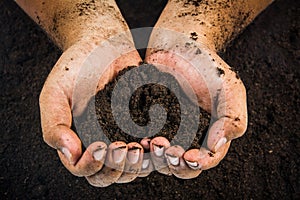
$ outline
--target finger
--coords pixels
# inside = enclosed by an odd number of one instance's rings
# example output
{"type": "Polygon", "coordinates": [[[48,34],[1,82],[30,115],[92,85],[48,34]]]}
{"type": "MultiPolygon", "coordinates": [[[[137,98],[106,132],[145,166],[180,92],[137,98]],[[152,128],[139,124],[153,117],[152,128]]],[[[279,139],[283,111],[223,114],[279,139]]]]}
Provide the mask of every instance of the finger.
{"type": "Polygon", "coordinates": [[[154,167],[151,159],[150,152],[150,145],[151,139],[147,138],[143,138],[140,143],[144,150],[144,152],[142,164],[141,171],[138,176],[139,177],[145,177],[149,175],[153,170],[154,172],[154,167]]]}
{"type": "Polygon", "coordinates": [[[171,173],[168,167],[168,164],[164,156],[164,153],[166,149],[170,147],[170,143],[169,142],[166,138],[162,137],[155,137],[155,138],[151,140],[150,145],[151,158],[154,166],[157,171],[163,174],[167,175],[171,175],[171,173]]]}
{"type": "Polygon", "coordinates": [[[147,177],[151,172],[155,170],[153,163],[151,159],[151,157],[149,153],[145,153],[147,154],[144,154],[142,164],[141,170],[138,176],[139,177],[147,177]]]}
{"type": "Polygon", "coordinates": [[[213,152],[217,152],[222,146],[232,140],[243,135],[245,131],[246,130],[242,130],[237,126],[240,126],[238,118],[234,119],[233,119],[229,117],[222,117],[222,118],[218,120],[213,124],[208,133],[207,145],[209,149],[213,152]]]}
{"type": "Polygon", "coordinates": [[[135,142],[134,142],[127,144],[128,148],[127,157],[123,173],[120,178],[115,182],[120,183],[125,183],[133,181],[138,176],[141,171],[143,159],[143,155],[144,151],[141,145],[135,142]]]}
{"type": "Polygon", "coordinates": [[[122,142],[114,142],[109,145],[107,153],[105,162],[105,166],[97,173],[91,176],[87,176],[86,178],[91,185],[98,187],[106,187],[117,181],[120,177],[122,175],[126,160],[127,148],[127,147],[126,143],[122,142]]]}
{"type": "Polygon", "coordinates": [[[70,163],[64,154],[60,151],[58,151],[59,156],[62,162],[67,169],[73,174],[77,176],[90,176],[94,174],[99,171],[102,167],[105,160],[107,148],[106,144],[102,142],[95,142],[90,145],[89,146],[75,165],[70,163]]]}
{"type": "Polygon", "coordinates": [[[227,143],[221,147],[220,147],[218,151],[214,153],[207,149],[203,147],[202,147],[199,149],[192,149],[187,151],[183,156],[183,157],[187,164],[191,169],[199,169],[206,170],[214,167],[219,164],[219,163],[225,156],[228,151],[230,144],[230,142],[227,143]]]}
{"type": "Polygon", "coordinates": [[[201,172],[201,168],[193,169],[188,166],[182,156],[184,155],[185,151],[181,146],[176,145],[168,148],[165,152],[165,156],[167,159],[169,166],[169,168],[173,175],[174,175],[179,178],[184,179],[189,179],[197,177],[202,171],[201,172]]]}
{"type": "Polygon", "coordinates": [[[208,133],[207,145],[210,150],[214,152],[218,151],[219,148],[229,141],[230,141],[241,136],[245,133],[247,126],[247,110],[246,93],[244,85],[234,72],[227,70],[225,73],[223,82],[222,87],[217,98],[216,105],[217,121],[213,124],[208,133]]]}
{"type": "Polygon", "coordinates": [[[151,139],[149,138],[143,138],[140,142],[141,146],[144,148],[145,152],[149,152],[150,151],[150,147],[151,139]]]}
{"type": "Polygon", "coordinates": [[[41,118],[41,122],[43,134],[44,141],[50,146],[56,149],[60,150],[70,164],[74,165],[80,157],[82,152],[81,147],[81,142],[77,135],[70,129],[72,122],[71,103],[70,98],[72,91],[70,88],[72,88],[73,81],[72,79],[75,75],[77,71],[77,64],[81,62],[76,59],[72,61],[71,59],[74,54],[75,53],[71,54],[70,51],[66,51],[60,58],[52,70],[47,79],[44,85],[39,98],[41,118]],[[74,66],[72,68],[69,66],[74,66]]]}
{"type": "MultiPolygon", "coordinates": [[[[61,161],[65,164],[71,165],[75,165],[80,157],[82,153],[81,144],[81,142],[77,135],[71,129],[64,125],[59,125],[47,130],[47,134],[44,134],[44,139],[47,144],[52,147],[56,149],[57,149],[60,154],[61,161]]],[[[73,173],[72,170],[71,173],[73,173]]]]}

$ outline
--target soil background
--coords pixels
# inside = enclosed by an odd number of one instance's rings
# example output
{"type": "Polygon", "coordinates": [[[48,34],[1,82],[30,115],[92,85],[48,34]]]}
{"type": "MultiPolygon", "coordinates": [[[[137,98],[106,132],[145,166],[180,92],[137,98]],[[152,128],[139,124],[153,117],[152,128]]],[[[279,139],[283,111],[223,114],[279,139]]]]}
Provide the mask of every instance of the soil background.
{"type": "MultiPolygon", "coordinates": [[[[114,184],[106,188],[96,188],[89,185],[85,179],[73,176],[61,164],[55,151],[49,147],[43,142],[40,124],[38,97],[44,82],[52,67],[60,56],[62,52],[50,41],[44,33],[12,0],[0,0],[0,58],[1,100],[0,187],[0,199],[200,199],[300,199],[299,170],[300,161],[299,154],[300,150],[299,135],[300,124],[299,107],[300,40],[299,33],[300,13],[299,0],[277,0],[268,8],[240,35],[220,55],[231,66],[237,70],[247,89],[248,97],[249,123],[248,130],[244,136],[234,141],[225,159],[215,168],[205,171],[197,178],[190,180],[181,180],[174,177],[168,177],[154,172],[146,178],[139,178],[128,184],[114,184]]],[[[131,27],[153,26],[166,1],[155,0],[149,1],[144,0],[138,1],[129,0],[118,2],[131,27]]]]}

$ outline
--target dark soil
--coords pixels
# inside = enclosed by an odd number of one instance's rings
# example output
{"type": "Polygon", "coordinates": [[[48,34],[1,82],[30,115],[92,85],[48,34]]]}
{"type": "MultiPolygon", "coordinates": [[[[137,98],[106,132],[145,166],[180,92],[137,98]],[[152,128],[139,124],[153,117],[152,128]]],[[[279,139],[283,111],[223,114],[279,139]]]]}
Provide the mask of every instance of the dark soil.
{"type": "MultiPolygon", "coordinates": [[[[300,41],[299,32],[300,12],[299,1],[293,0],[277,0],[255,20],[221,55],[224,60],[238,72],[247,89],[248,99],[249,125],[246,134],[233,142],[227,155],[221,163],[215,168],[202,172],[199,177],[191,180],[180,180],[172,176],[168,177],[154,172],[146,178],[139,178],[128,184],[115,184],[105,188],[97,188],[90,186],[84,178],[75,177],[66,170],[60,162],[55,151],[43,142],[40,121],[38,100],[39,94],[47,76],[62,52],[49,40],[42,30],[23,13],[13,1],[3,0],[0,4],[0,29],[1,109],[0,176],[0,193],[1,199],[299,199],[299,181],[300,150],[299,135],[300,124],[299,107],[300,103],[299,92],[300,41]]],[[[152,26],[158,12],[166,1],[157,0],[149,1],[144,0],[140,1],[130,0],[126,1],[118,1],[132,27],[152,26]],[[138,25],[137,19],[141,20],[138,25]]]]}
{"type": "Polygon", "coordinates": [[[109,143],[116,141],[137,142],[146,137],[151,138],[158,136],[162,136],[176,144],[189,148],[200,148],[210,124],[210,114],[205,111],[191,102],[179,85],[176,79],[171,74],[160,72],[155,66],[144,64],[139,67],[139,71],[135,70],[135,66],[129,67],[119,72],[117,76],[110,82],[91,99],[84,114],[76,118],[74,126],[85,146],[87,146],[93,142],[98,141],[105,141],[109,143]],[[117,90],[117,110],[124,112],[123,106],[129,106],[130,116],[133,122],[146,129],[141,129],[133,127],[128,123],[128,119],[122,116],[117,115],[113,116],[111,98],[114,89],[119,82],[121,90],[117,90]],[[166,119],[163,119],[162,114],[155,117],[150,118],[150,108],[155,105],[160,105],[166,112],[166,119]],[[163,126],[157,133],[151,134],[151,127],[147,127],[151,121],[155,124],[163,120],[163,126]],[[142,81],[147,81],[150,75],[152,80],[156,82],[143,85],[135,90],[136,84],[142,83],[142,81]],[[196,120],[196,128],[193,134],[192,120],[196,120]],[[119,119],[118,124],[123,123],[124,129],[120,128],[116,122],[115,118],[119,119]],[[169,88],[163,85],[166,80],[171,87],[169,88]],[[185,110],[182,110],[178,98],[179,98],[185,110]],[[104,134],[100,134],[98,122],[104,134]],[[176,139],[174,137],[180,131],[181,135],[176,139]],[[129,99],[125,98],[128,94],[133,94],[129,99]],[[185,117],[188,121],[180,120],[185,117]],[[94,114],[95,112],[97,120],[95,120],[94,114]],[[123,76],[123,81],[119,80],[123,76]],[[198,113],[195,108],[199,108],[198,113]]]}

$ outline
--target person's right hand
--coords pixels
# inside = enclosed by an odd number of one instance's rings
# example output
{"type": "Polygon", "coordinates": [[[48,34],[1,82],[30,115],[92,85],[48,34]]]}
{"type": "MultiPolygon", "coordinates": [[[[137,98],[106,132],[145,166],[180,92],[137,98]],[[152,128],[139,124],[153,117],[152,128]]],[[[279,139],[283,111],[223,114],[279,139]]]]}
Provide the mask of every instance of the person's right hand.
{"type": "MultiPolygon", "coordinates": [[[[98,48],[98,43],[94,39],[76,43],[65,51],[60,58],[49,75],[40,94],[40,106],[43,137],[46,143],[57,150],[59,157],[66,168],[73,174],[77,176],[85,176],[91,185],[104,187],[116,182],[128,182],[132,180],[137,176],[142,164],[143,148],[137,143],[133,143],[127,144],[123,142],[114,142],[108,146],[102,141],[91,143],[83,153],[81,141],[76,133],[71,129],[72,121],[72,115],[80,115],[84,109],[90,97],[86,92],[90,86],[89,84],[82,84],[76,85],[78,78],[82,75],[81,73],[86,64],[86,60],[95,49],[98,48]],[[137,173],[133,174],[123,173],[124,168],[137,168],[137,173]],[[81,96],[74,98],[74,90],[82,94],[81,96]]],[[[138,53],[130,42],[125,47],[123,42],[119,47],[115,46],[116,49],[129,49],[126,54],[121,54],[106,68],[99,81],[95,92],[101,90],[120,70],[133,65],[138,66],[141,59],[138,53]]],[[[101,63],[105,57],[100,56],[95,60],[89,62],[97,62],[101,63]]],[[[90,77],[86,77],[88,82],[90,77]]]]}

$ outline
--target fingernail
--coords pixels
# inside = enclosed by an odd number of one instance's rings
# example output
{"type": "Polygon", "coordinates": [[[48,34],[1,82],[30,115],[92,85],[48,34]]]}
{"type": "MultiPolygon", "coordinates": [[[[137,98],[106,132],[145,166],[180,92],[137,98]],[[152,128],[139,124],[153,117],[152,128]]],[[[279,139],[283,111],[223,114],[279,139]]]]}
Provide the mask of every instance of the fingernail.
{"type": "Polygon", "coordinates": [[[105,148],[101,147],[99,148],[98,149],[94,151],[93,156],[96,161],[101,161],[102,160],[105,153],[105,148]]]}
{"type": "Polygon", "coordinates": [[[168,160],[172,165],[177,166],[179,163],[179,157],[167,154],[168,155],[166,155],[168,160]]]}
{"type": "Polygon", "coordinates": [[[149,159],[145,159],[144,161],[143,159],[142,165],[142,169],[144,169],[148,168],[149,164],[150,164],[150,160],[149,159]]]}
{"type": "Polygon", "coordinates": [[[216,143],[215,147],[215,151],[216,151],[221,147],[227,142],[227,139],[224,137],[223,137],[216,143]]]}
{"type": "Polygon", "coordinates": [[[123,147],[119,147],[115,149],[113,149],[113,159],[115,163],[119,163],[124,160],[125,157],[127,153],[126,148],[125,146],[121,146],[123,147]]]}
{"type": "Polygon", "coordinates": [[[61,151],[68,160],[70,163],[71,164],[73,164],[71,161],[72,154],[70,152],[66,147],[62,147],[64,148],[61,148],[61,151]]]}
{"type": "Polygon", "coordinates": [[[162,146],[153,145],[154,154],[158,157],[161,157],[163,155],[164,151],[164,147],[162,146]]]}
{"type": "Polygon", "coordinates": [[[189,167],[195,170],[202,168],[200,167],[202,166],[198,164],[200,163],[196,162],[185,161],[188,165],[189,167]]]}
{"type": "Polygon", "coordinates": [[[140,155],[140,149],[138,148],[134,149],[132,149],[128,151],[127,156],[128,159],[130,163],[135,164],[138,162],[140,155]]]}

